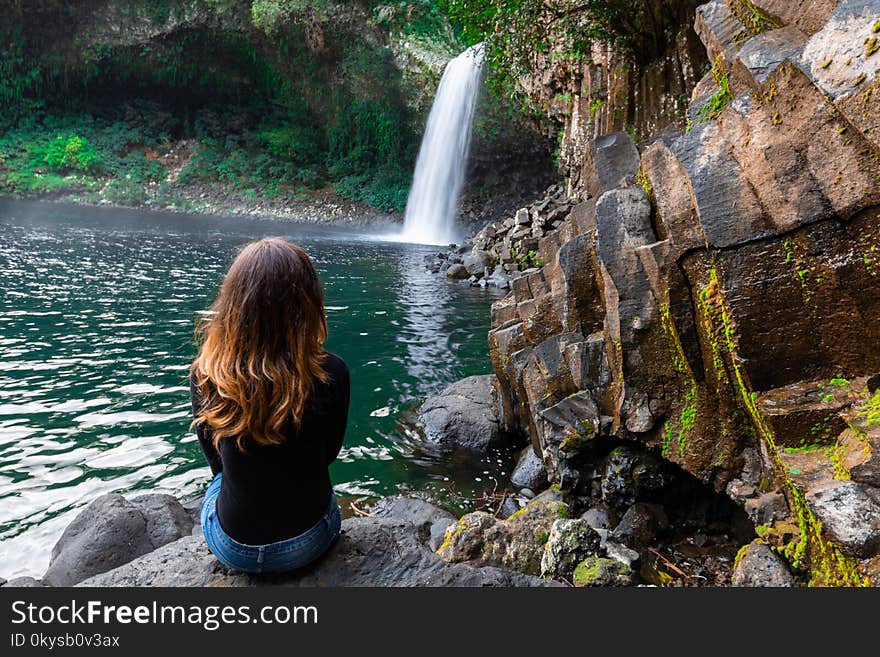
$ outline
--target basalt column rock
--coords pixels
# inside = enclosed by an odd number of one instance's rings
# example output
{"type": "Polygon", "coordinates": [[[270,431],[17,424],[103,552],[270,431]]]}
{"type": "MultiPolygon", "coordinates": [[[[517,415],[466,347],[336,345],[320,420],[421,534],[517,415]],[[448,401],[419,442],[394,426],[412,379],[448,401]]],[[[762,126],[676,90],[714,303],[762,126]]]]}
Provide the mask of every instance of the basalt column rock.
{"type": "Polygon", "coordinates": [[[880,152],[876,114],[879,64],[876,2],[861,0],[801,3],[718,1],[700,7],[696,26],[714,66],[693,93],[690,129],[682,134],[665,132],[643,147],[636,166],[634,145],[621,133],[603,136],[584,148],[581,160],[569,163],[570,196],[582,198],[554,233],[538,240],[543,267],[516,280],[509,295],[494,304],[490,351],[499,386],[504,423],[531,436],[534,449],[542,455],[550,479],[576,495],[585,482],[592,446],[608,439],[639,441],[745,507],[761,530],[761,541],[773,546],[798,576],[819,584],[864,584],[864,565],[877,556],[875,501],[880,493],[873,450],[880,412],[867,378],[880,372],[880,152]]]}

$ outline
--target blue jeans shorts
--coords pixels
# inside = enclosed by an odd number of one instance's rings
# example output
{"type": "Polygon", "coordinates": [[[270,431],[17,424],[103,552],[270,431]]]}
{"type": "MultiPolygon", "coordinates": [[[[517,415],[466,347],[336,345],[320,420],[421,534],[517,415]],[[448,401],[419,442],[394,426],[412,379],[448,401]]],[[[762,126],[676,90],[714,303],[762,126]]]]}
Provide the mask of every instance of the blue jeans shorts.
{"type": "Polygon", "coordinates": [[[335,495],[331,492],[331,498],[324,516],[308,531],[289,539],[264,545],[251,545],[240,543],[227,535],[222,528],[216,514],[216,501],[220,491],[223,472],[217,474],[207,489],[201,508],[201,524],[208,547],[221,563],[231,569],[251,573],[275,573],[295,570],[306,566],[315,561],[327,551],[339,535],[341,528],[341,514],[335,495]]]}

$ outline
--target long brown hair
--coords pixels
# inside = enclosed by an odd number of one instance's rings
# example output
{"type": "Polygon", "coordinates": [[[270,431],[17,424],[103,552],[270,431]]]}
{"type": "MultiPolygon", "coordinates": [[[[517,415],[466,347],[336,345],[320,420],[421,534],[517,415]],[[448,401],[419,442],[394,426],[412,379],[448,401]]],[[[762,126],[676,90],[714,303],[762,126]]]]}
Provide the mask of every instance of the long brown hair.
{"type": "Polygon", "coordinates": [[[327,382],[328,376],[322,367],[327,329],[322,288],[312,262],[300,246],[280,238],[269,237],[246,245],[234,260],[206,317],[197,324],[196,335],[201,347],[191,367],[191,375],[202,396],[201,408],[197,412],[193,423],[211,429],[215,448],[223,438],[234,437],[240,450],[247,435],[260,446],[283,442],[285,426],[290,422],[298,428],[316,381],[327,382]]]}

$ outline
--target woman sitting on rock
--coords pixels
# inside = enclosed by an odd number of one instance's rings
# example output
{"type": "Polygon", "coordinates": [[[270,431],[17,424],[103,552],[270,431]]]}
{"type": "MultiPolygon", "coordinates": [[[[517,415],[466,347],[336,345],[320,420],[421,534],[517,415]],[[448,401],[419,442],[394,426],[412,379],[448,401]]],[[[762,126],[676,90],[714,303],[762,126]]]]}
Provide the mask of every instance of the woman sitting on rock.
{"type": "Polygon", "coordinates": [[[191,368],[191,397],[198,439],[214,475],[201,508],[201,522],[207,544],[219,561],[233,569],[252,573],[290,571],[312,563],[328,550],[340,532],[341,516],[327,470],[341,449],[349,407],[349,372],[342,359],[323,350],[327,329],[322,289],[312,262],[302,248],[280,238],[266,238],[245,246],[233,263],[207,318],[196,329],[202,346],[191,368]]]}

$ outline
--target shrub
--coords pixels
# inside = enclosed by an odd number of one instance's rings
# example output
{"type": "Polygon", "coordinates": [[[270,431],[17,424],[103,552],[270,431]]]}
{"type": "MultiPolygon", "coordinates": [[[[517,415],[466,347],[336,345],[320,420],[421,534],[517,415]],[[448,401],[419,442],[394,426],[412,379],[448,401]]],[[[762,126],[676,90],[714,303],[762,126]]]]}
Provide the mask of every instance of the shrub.
{"type": "Polygon", "coordinates": [[[100,169],[101,163],[101,158],[95,146],[83,137],[73,134],[66,138],[59,133],[54,140],[50,143],[43,158],[45,163],[50,170],[62,172],[68,170],[73,170],[88,173],[93,173],[100,169]]]}
{"type": "Polygon", "coordinates": [[[320,159],[323,148],[322,140],[318,131],[314,126],[306,126],[286,124],[277,126],[264,128],[257,135],[264,144],[267,151],[273,156],[299,164],[306,164],[313,163],[320,159]]]}
{"type": "Polygon", "coordinates": [[[372,173],[348,175],[342,178],[334,186],[334,191],[341,196],[356,201],[365,203],[371,206],[384,211],[401,211],[405,208],[411,179],[411,173],[395,164],[389,164],[372,173]]]}

